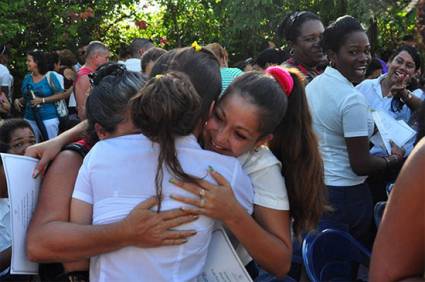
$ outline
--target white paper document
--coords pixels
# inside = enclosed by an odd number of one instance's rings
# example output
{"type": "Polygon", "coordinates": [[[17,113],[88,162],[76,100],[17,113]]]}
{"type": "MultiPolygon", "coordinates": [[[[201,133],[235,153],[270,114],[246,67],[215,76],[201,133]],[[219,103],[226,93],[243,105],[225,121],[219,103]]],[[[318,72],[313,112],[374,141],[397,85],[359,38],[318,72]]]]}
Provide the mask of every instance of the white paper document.
{"type": "Polygon", "coordinates": [[[38,274],[38,264],[29,261],[26,255],[25,247],[26,233],[29,223],[37,202],[40,182],[40,178],[32,179],[32,172],[39,160],[28,157],[2,153],[1,156],[5,173],[8,189],[10,207],[11,225],[12,249],[11,274],[38,274]]]}
{"type": "Polygon", "coordinates": [[[202,274],[197,279],[198,282],[253,282],[239,258],[230,241],[223,228],[218,228],[213,231],[212,238],[209,247],[207,261],[202,274]]]}
{"type": "Polygon", "coordinates": [[[379,132],[372,136],[371,141],[374,145],[382,147],[386,150],[389,155],[391,154],[391,149],[390,140],[391,140],[400,147],[404,146],[407,142],[415,136],[416,131],[414,130],[402,120],[396,120],[388,114],[384,112],[380,111],[373,111],[372,115],[379,132]]]}

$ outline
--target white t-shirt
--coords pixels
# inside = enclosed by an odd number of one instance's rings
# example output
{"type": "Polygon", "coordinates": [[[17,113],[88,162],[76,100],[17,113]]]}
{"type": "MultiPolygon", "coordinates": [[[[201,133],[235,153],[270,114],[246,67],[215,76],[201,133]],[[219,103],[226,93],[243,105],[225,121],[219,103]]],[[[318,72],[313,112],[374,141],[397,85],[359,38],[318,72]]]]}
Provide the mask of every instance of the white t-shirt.
{"type": "Polygon", "coordinates": [[[11,242],[10,223],[10,211],[9,202],[8,198],[0,198],[0,252],[4,251],[5,250],[11,246],[11,242]]]}
{"type": "MultiPolygon", "coordinates": [[[[412,111],[410,109],[407,105],[403,105],[400,111],[393,111],[391,108],[392,96],[382,96],[381,80],[385,78],[387,74],[385,74],[375,79],[369,79],[365,80],[355,87],[356,89],[363,94],[370,108],[377,111],[379,110],[387,113],[395,119],[398,120],[402,120],[409,124],[412,115],[412,111]]],[[[388,155],[387,151],[380,147],[375,146],[371,148],[370,153],[376,155],[380,156],[384,156],[388,155]]],[[[416,137],[414,137],[402,147],[406,150],[405,157],[412,151],[416,137]]],[[[425,98],[422,90],[418,89],[411,93],[422,100],[425,98]]]]}
{"type": "MultiPolygon", "coordinates": [[[[266,146],[260,146],[257,150],[248,152],[238,157],[244,171],[247,173],[251,180],[254,190],[254,204],[260,206],[272,209],[288,211],[290,208],[285,181],[281,171],[282,164],[266,146]]],[[[252,258],[240,242],[237,246],[236,251],[243,264],[246,265],[252,260],[252,258]]]]}
{"type": "MultiPolygon", "coordinates": [[[[55,71],[51,71],[51,73],[53,73],[58,81],[59,81],[61,88],[64,89],[64,76],[61,74],[55,71]]],[[[50,75],[50,72],[49,72],[45,75],[50,75]]],[[[49,80],[51,78],[48,78],[48,82],[49,80]]],[[[50,82],[49,83],[50,85],[50,82]]]]}
{"type": "Polygon", "coordinates": [[[243,155],[238,158],[244,170],[250,178],[254,189],[254,204],[272,209],[281,210],[289,210],[289,203],[285,181],[281,172],[282,164],[266,146],[261,146],[255,151],[251,151],[243,155]]]}
{"type": "Polygon", "coordinates": [[[356,90],[352,83],[348,80],[337,70],[331,67],[327,67],[325,72],[313,79],[306,87],[306,94],[313,120],[313,127],[319,139],[320,151],[324,162],[325,176],[325,184],[333,186],[353,186],[365,182],[366,176],[359,176],[353,172],[350,164],[346,145],[345,138],[368,136],[369,132],[368,122],[371,117],[364,96],[356,90]]]}
{"type": "MultiPolygon", "coordinates": [[[[392,96],[382,96],[381,80],[385,78],[387,74],[385,74],[375,79],[368,79],[363,81],[355,87],[356,89],[363,94],[370,108],[374,110],[378,110],[385,111],[395,119],[398,120],[404,120],[407,124],[409,121],[412,113],[410,109],[407,105],[403,105],[402,109],[396,112],[391,110],[391,102],[393,98],[392,96]]],[[[413,95],[423,100],[424,98],[421,90],[417,91],[412,91],[413,95]]]]}
{"type": "MultiPolygon", "coordinates": [[[[141,134],[136,134],[113,138],[101,141],[96,144],[85,158],[76,181],[73,197],[93,205],[93,224],[105,224],[121,220],[139,203],[155,195],[155,180],[158,152],[158,146],[141,134]]],[[[135,247],[126,247],[116,251],[91,258],[90,269],[90,281],[195,281],[197,276],[201,273],[204,266],[211,234],[215,220],[201,215],[196,221],[175,228],[181,230],[196,230],[197,234],[189,239],[187,243],[179,246],[168,246],[144,249],[135,247]]],[[[249,178],[243,171],[237,159],[201,149],[194,135],[176,139],[177,156],[184,171],[191,175],[203,178],[211,182],[215,181],[207,174],[208,166],[211,166],[229,181],[234,190],[235,196],[248,213],[252,213],[253,190],[249,178]]],[[[179,188],[168,182],[172,176],[165,168],[163,180],[161,210],[167,210],[184,206],[184,204],[171,199],[169,194],[175,194],[198,199],[198,197],[179,188]]]]}
{"type": "Polygon", "coordinates": [[[13,77],[10,73],[7,67],[2,64],[0,64],[0,86],[3,87],[8,87],[9,95],[8,94],[9,101],[11,98],[11,91],[13,83],[13,77]]]}
{"type": "Polygon", "coordinates": [[[141,59],[135,58],[129,58],[131,59],[127,59],[124,63],[127,69],[127,70],[135,72],[137,72],[141,73],[141,59]]]}

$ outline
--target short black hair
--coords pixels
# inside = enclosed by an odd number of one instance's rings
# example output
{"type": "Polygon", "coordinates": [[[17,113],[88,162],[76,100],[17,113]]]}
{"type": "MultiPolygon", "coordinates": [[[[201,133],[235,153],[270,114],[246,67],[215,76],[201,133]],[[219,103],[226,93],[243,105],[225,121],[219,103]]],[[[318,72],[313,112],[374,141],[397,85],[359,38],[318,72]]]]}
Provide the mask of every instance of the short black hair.
{"type": "Polygon", "coordinates": [[[268,48],[260,52],[256,58],[256,64],[259,66],[264,69],[267,65],[268,64],[278,65],[282,64],[285,60],[289,58],[289,54],[283,50],[279,48],[268,48]]]}
{"type": "Polygon", "coordinates": [[[316,20],[321,21],[319,16],[312,12],[308,11],[295,11],[285,16],[278,28],[277,32],[279,36],[287,41],[294,42],[300,34],[301,26],[306,22],[312,20],[316,20]]]}
{"type": "Polygon", "coordinates": [[[38,70],[42,75],[46,74],[49,69],[48,70],[48,65],[46,56],[45,52],[44,52],[40,50],[33,50],[26,53],[31,56],[33,56],[32,57],[34,61],[37,65],[38,70]]]}
{"type": "Polygon", "coordinates": [[[365,76],[366,78],[370,75],[376,70],[383,69],[383,67],[381,63],[378,59],[379,58],[373,57],[370,62],[367,68],[365,76]]]}
{"type": "Polygon", "coordinates": [[[54,65],[60,62],[60,58],[57,52],[53,51],[46,54],[47,64],[49,72],[50,71],[54,70],[54,65]]]}
{"type": "Polygon", "coordinates": [[[10,149],[11,134],[17,129],[24,128],[29,128],[33,133],[33,130],[29,123],[25,120],[20,118],[12,118],[10,119],[6,119],[0,126],[0,153],[7,153],[10,149]]]}
{"type": "Polygon", "coordinates": [[[345,15],[337,19],[326,28],[323,34],[323,38],[321,42],[322,47],[325,52],[331,50],[337,53],[341,47],[345,42],[347,38],[351,33],[360,31],[363,32],[365,31],[359,21],[355,18],[349,15],[345,15]]]}
{"type": "Polygon", "coordinates": [[[142,72],[145,72],[146,66],[147,66],[149,62],[155,62],[159,57],[167,52],[167,51],[161,48],[157,47],[152,47],[154,48],[151,48],[144,53],[141,58],[141,66],[142,72]]]}
{"type": "Polygon", "coordinates": [[[146,50],[152,47],[154,47],[154,45],[151,40],[144,38],[134,38],[129,46],[129,51],[132,57],[139,57],[139,50],[143,48],[146,50]]]}
{"type": "Polygon", "coordinates": [[[415,70],[419,70],[417,69],[421,68],[421,57],[417,49],[414,47],[410,45],[403,45],[396,49],[396,51],[392,54],[391,59],[391,60],[396,56],[403,51],[407,52],[412,58],[415,64],[415,70]]]}

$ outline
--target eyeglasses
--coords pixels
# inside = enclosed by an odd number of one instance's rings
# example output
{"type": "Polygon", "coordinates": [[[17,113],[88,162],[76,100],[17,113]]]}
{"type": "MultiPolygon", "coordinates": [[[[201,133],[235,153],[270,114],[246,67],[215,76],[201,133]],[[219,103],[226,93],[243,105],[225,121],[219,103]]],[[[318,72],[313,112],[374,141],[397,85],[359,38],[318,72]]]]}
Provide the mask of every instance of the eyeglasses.
{"type": "Polygon", "coordinates": [[[94,73],[88,75],[89,80],[92,86],[96,86],[100,83],[102,79],[109,75],[116,76],[121,76],[124,72],[128,71],[127,70],[124,64],[112,63],[107,63],[97,68],[99,69],[97,69],[94,73]]]}

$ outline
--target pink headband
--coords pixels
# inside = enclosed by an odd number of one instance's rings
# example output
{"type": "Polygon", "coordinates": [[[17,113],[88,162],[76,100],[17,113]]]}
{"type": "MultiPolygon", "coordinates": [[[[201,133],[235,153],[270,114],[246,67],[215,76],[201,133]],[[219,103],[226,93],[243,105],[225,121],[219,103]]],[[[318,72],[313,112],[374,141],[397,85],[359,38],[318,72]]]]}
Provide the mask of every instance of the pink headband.
{"type": "Polygon", "coordinates": [[[285,69],[281,67],[277,66],[272,66],[267,68],[265,72],[268,74],[272,75],[279,84],[287,96],[289,97],[293,89],[294,85],[294,81],[290,73],[285,69]]]}

